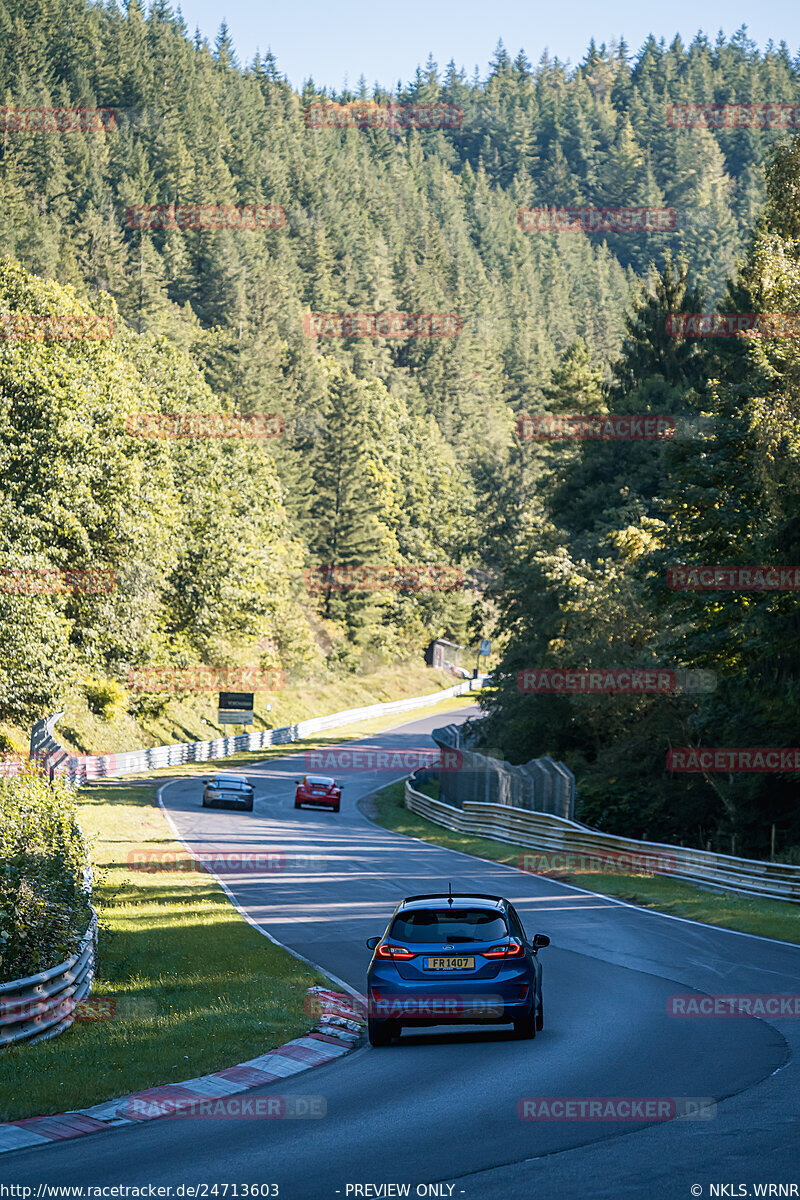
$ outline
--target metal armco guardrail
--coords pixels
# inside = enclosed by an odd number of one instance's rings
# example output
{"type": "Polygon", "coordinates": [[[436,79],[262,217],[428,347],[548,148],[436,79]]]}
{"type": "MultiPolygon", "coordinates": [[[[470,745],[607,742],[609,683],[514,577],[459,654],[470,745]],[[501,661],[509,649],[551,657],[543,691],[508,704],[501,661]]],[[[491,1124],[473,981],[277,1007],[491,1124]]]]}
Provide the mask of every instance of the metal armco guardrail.
{"type": "Polygon", "coordinates": [[[77,1004],[89,995],[94,975],[96,951],[97,917],[94,913],[76,954],[64,962],[44,972],[22,979],[0,984],[0,1046],[23,1041],[31,1043],[53,1037],[65,1030],[74,1020],[77,1004]]]}
{"type": "Polygon", "coordinates": [[[418,792],[408,780],[405,786],[405,804],[411,811],[451,830],[509,842],[559,856],[580,855],[586,858],[646,857],[655,865],[652,873],[665,875],[716,889],[796,902],[800,902],[800,866],[742,858],[684,847],[647,842],[594,831],[574,821],[548,814],[532,812],[497,804],[466,801],[460,809],[418,792]]]}
{"type": "Polygon", "coordinates": [[[222,759],[243,751],[252,751],[299,741],[313,734],[374,717],[405,712],[435,704],[443,700],[464,694],[482,687],[484,675],[425,696],[413,697],[345,710],[322,717],[307,719],[291,726],[190,743],[180,743],[108,755],[72,757],[55,741],[54,728],[62,713],[57,713],[34,724],[31,739],[31,758],[40,761],[51,777],[57,774],[78,785],[91,781],[194,762],[222,759]]]}
{"type": "MultiPolygon", "coordinates": [[[[89,780],[126,774],[159,767],[226,757],[244,750],[256,750],[273,745],[290,744],[317,732],[377,716],[411,711],[482,687],[482,676],[429,695],[345,710],[278,729],[259,731],[204,742],[182,743],[106,756],[70,757],[55,740],[54,731],[61,712],[35,723],[31,738],[31,758],[39,760],[51,775],[62,774],[71,782],[81,784],[89,780]]],[[[97,916],[92,909],[92,918],[76,955],[52,968],[33,976],[0,984],[0,1046],[23,1041],[30,1043],[56,1036],[72,1023],[78,1003],[89,995],[94,975],[96,956],[97,916]]],[[[91,871],[87,866],[83,883],[88,894],[91,890],[91,871]]]]}

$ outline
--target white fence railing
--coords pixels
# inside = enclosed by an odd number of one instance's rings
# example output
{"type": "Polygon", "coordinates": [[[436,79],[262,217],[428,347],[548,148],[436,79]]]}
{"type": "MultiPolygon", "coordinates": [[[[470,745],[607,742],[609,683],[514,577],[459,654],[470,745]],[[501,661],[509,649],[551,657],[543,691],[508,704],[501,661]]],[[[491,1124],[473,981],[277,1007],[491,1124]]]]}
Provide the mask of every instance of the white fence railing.
{"type": "Polygon", "coordinates": [[[546,861],[531,856],[528,865],[520,855],[520,867],[536,873],[565,871],[636,874],[637,870],[676,878],[717,889],[791,901],[800,902],[800,866],[748,859],[678,846],[646,842],[590,830],[576,822],[549,814],[532,812],[503,805],[467,801],[462,808],[457,808],[419,792],[406,781],[405,804],[411,811],[451,830],[509,842],[541,852],[546,861]]]}
{"type": "Polygon", "coordinates": [[[80,785],[89,781],[180,765],[189,762],[201,762],[222,759],[243,751],[257,751],[271,746],[289,744],[326,730],[385,715],[398,714],[433,705],[450,698],[465,694],[483,686],[484,675],[428,695],[378,703],[305,720],[291,726],[190,743],[180,743],[108,755],[71,757],[55,740],[54,727],[61,712],[35,724],[31,741],[31,757],[38,759],[49,773],[62,775],[69,781],[80,785]]]}

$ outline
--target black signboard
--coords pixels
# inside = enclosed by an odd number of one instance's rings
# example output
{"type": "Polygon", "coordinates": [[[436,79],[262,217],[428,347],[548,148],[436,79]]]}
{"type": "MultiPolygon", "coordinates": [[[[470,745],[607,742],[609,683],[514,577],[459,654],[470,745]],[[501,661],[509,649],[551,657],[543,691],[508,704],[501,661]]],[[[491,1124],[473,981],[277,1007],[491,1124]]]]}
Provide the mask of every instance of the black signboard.
{"type": "Polygon", "coordinates": [[[221,710],[246,711],[252,712],[254,707],[254,693],[228,692],[220,692],[218,707],[221,710]]]}

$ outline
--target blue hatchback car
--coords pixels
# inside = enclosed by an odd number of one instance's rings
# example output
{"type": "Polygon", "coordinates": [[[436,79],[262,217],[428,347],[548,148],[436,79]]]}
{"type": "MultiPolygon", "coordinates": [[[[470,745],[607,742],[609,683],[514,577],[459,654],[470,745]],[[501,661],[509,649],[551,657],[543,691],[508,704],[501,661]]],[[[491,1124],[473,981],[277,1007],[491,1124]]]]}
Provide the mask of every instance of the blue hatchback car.
{"type": "Polygon", "coordinates": [[[529,942],[520,918],[509,901],[493,895],[449,893],[408,897],[397,906],[383,936],[368,938],[366,945],[374,952],[367,973],[368,1035],[372,1046],[386,1046],[405,1027],[441,1025],[513,1023],[515,1036],[532,1039],[543,1026],[541,967],[537,950],[550,944],[547,935],[537,934],[529,942]]]}

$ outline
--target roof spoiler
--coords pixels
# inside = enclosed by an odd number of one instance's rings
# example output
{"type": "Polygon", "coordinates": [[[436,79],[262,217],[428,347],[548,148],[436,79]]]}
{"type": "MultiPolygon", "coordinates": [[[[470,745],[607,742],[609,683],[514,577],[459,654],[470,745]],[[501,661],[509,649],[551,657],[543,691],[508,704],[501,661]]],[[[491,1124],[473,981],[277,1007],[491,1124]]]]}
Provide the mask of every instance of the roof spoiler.
{"type": "Polygon", "coordinates": [[[503,903],[503,898],[495,895],[485,894],[476,892],[458,893],[451,893],[437,893],[408,896],[401,902],[400,906],[413,901],[426,900],[447,900],[451,897],[454,899],[484,899],[499,903],[503,903]]]}

